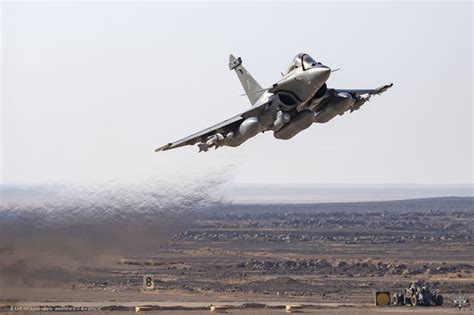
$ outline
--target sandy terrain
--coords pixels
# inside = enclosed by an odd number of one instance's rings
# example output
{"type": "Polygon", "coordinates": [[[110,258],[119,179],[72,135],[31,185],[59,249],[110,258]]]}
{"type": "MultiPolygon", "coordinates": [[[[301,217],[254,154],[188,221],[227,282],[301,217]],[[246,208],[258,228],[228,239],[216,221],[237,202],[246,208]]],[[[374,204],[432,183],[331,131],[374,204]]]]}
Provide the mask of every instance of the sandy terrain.
{"type": "MultiPolygon", "coordinates": [[[[451,298],[460,291],[472,296],[474,292],[474,211],[472,198],[446,198],[409,201],[310,205],[230,205],[208,209],[183,221],[167,219],[166,224],[137,233],[121,247],[119,243],[102,247],[99,230],[93,229],[89,241],[97,240],[88,256],[87,249],[89,243],[66,235],[65,228],[45,232],[34,230],[39,240],[36,251],[25,237],[3,238],[0,248],[1,261],[0,296],[3,306],[32,307],[43,305],[69,305],[97,307],[122,305],[126,311],[137,305],[152,304],[162,308],[160,314],[172,313],[207,314],[209,304],[224,304],[263,303],[276,309],[262,308],[230,309],[228,314],[280,314],[285,303],[313,305],[304,309],[305,314],[344,314],[459,313],[455,308],[449,306],[451,298]],[[373,308],[373,291],[382,289],[396,292],[415,280],[427,280],[432,288],[445,296],[445,308],[405,307],[373,308]],[[143,286],[143,274],[151,274],[155,276],[154,291],[144,291],[143,286]],[[180,310],[165,310],[172,307],[185,306],[198,309],[180,310]],[[44,237],[52,244],[42,249],[44,237]],[[74,256],[74,244],[78,244],[78,250],[74,256]]],[[[87,234],[86,226],[79,226],[77,230],[87,234]]],[[[119,235],[112,225],[105,229],[119,235]]],[[[105,307],[101,312],[109,312],[114,309],[105,307]]],[[[133,232],[128,226],[126,235],[133,232]]],[[[469,309],[461,313],[473,312],[469,309]]]]}

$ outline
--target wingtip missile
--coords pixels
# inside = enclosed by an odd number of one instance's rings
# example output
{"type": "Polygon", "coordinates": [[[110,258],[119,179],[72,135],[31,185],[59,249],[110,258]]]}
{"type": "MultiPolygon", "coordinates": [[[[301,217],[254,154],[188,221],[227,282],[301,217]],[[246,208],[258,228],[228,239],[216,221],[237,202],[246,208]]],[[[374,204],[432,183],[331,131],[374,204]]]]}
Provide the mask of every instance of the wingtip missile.
{"type": "Polygon", "coordinates": [[[167,150],[172,144],[173,143],[169,143],[167,144],[156,149],[155,148],[155,152],[158,152],[167,150]]]}
{"type": "Polygon", "coordinates": [[[376,94],[380,94],[386,91],[393,86],[393,83],[389,83],[391,84],[384,85],[376,89],[376,94]]]}

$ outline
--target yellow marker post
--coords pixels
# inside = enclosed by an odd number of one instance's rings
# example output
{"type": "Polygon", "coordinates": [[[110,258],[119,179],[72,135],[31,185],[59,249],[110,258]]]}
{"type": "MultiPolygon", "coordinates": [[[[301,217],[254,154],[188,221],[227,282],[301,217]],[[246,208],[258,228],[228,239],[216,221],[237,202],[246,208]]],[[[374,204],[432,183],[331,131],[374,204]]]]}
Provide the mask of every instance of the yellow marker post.
{"type": "Polygon", "coordinates": [[[135,312],[141,312],[148,311],[152,311],[152,306],[138,306],[136,307],[135,308],[135,312]]]}
{"type": "Polygon", "coordinates": [[[303,309],[303,306],[301,305],[286,305],[285,310],[285,312],[290,313],[303,309]]]}
{"type": "Polygon", "coordinates": [[[213,312],[222,312],[228,309],[227,308],[226,306],[212,305],[210,307],[210,311],[213,312]]]}

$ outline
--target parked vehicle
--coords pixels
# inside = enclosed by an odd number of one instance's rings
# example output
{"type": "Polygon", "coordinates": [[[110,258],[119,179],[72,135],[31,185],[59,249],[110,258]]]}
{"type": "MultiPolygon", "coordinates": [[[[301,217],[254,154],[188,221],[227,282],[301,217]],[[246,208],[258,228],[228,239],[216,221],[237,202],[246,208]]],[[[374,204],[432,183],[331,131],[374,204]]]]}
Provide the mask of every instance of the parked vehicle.
{"type": "Polygon", "coordinates": [[[422,281],[417,281],[411,283],[409,287],[393,295],[392,302],[393,305],[400,305],[423,306],[443,306],[443,296],[433,291],[429,290],[426,282],[422,281]]]}

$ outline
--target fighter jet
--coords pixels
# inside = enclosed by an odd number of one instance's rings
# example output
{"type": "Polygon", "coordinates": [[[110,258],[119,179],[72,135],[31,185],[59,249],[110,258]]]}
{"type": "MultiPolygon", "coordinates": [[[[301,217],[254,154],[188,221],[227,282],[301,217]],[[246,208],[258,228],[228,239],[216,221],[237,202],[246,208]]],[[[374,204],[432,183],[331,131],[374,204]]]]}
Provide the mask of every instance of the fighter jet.
{"type": "Polygon", "coordinates": [[[374,95],[378,95],[390,88],[393,84],[384,85],[374,89],[340,89],[328,88],[326,83],[331,73],[339,69],[332,70],[327,66],[315,60],[305,53],[300,53],[292,61],[280,80],[269,87],[263,89],[247,70],[242,66],[242,59],[230,55],[229,64],[229,69],[235,71],[251,104],[249,109],[220,123],[184,138],[167,144],[155,150],[156,152],[169,150],[184,146],[197,144],[200,152],[206,152],[211,148],[218,148],[224,146],[237,147],[260,132],[271,131],[276,139],[288,140],[309,127],[314,123],[326,123],[338,115],[342,115],[347,111],[352,112],[358,109],[374,95]]]}

